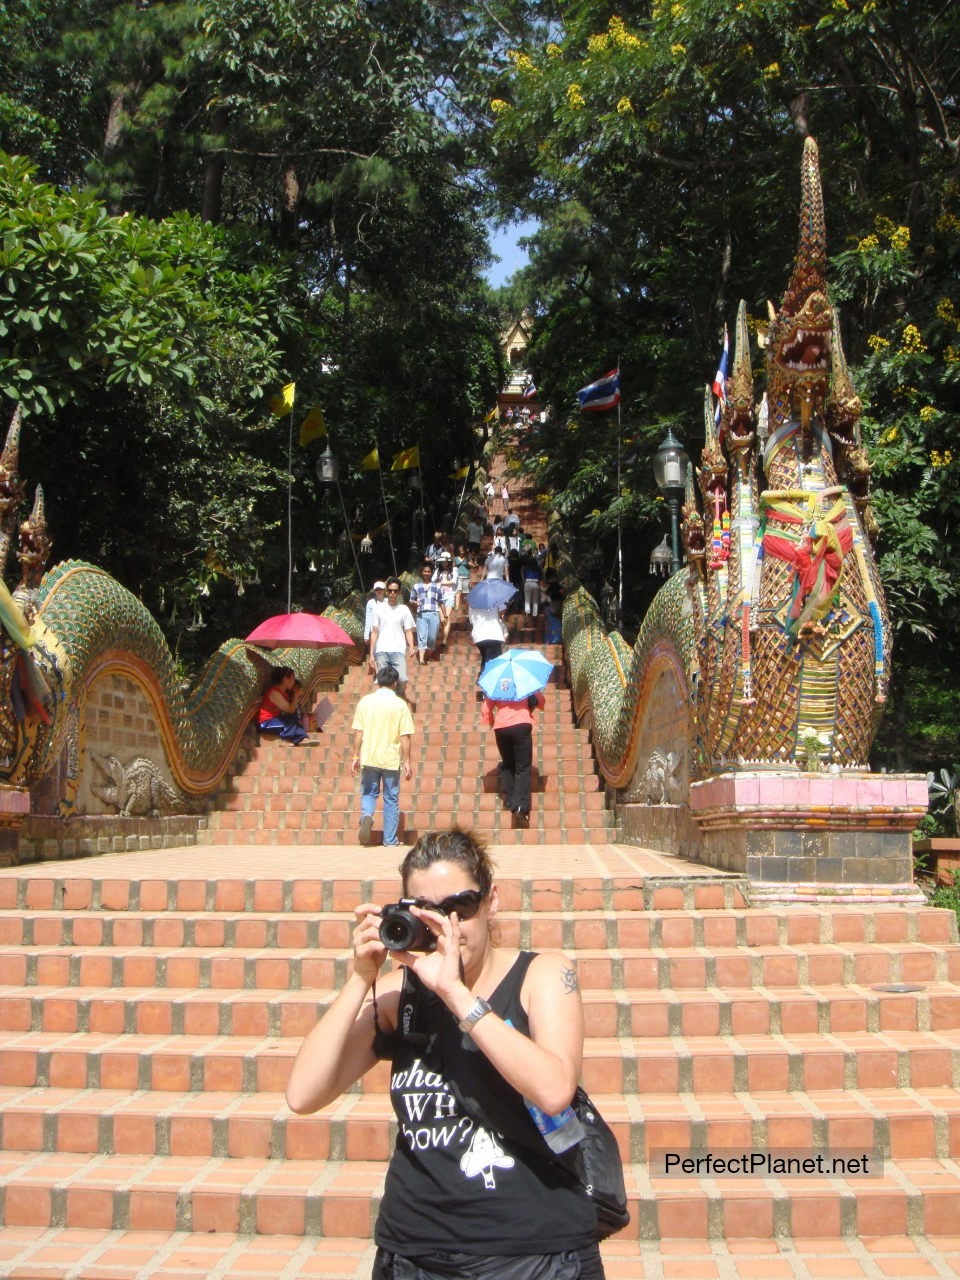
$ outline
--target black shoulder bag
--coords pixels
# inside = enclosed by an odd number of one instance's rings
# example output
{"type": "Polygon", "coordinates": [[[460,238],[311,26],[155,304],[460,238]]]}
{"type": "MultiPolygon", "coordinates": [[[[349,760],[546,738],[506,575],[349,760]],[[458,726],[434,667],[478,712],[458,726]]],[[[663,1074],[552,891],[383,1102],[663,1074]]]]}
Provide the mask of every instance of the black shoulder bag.
{"type": "MultiPolygon", "coordinates": [[[[584,1137],[561,1155],[554,1153],[544,1140],[531,1117],[529,1128],[522,1132],[511,1126],[502,1136],[546,1158],[574,1177],[581,1185],[593,1204],[597,1219],[596,1238],[601,1241],[626,1227],[630,1220],[620,1151],[614,1134],[584,1089],[578,1085],[570,1105],[583,1127],[584,1137]]],[[[455,1081],[448,1079],[448,1086],[462,1108],[470,1117],[488,1129],[502,1133],[474,1098],[465,1097],[455,1081]]]]}

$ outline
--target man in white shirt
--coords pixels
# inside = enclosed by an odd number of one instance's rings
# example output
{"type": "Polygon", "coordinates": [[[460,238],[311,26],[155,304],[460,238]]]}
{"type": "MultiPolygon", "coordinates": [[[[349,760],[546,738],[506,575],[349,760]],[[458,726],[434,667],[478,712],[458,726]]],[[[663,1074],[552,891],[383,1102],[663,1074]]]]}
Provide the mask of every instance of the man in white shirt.
{"type": "Polygon", "coordinates": [[[467,546],[473,565],[479,564],[479,555],[483,530],[478,521],[475,518],[467,523],[467,546]]]}
{"type": "MultiPolygon", "coordinates": [[[[480,658],[480,674],[488,662],[503,653],[505,635],[500,610],[496,608],[484,609],[469,607],[469,619],[471,627],[471,637],[478,650],[480,658]]],[[[482,699],[482,691],[478,691],[477,696],[482,699]]]]}
{"type": "Polygon", "coordinates": [[[486,577],[493,578],[506,579],[507,562],[501,545],[497,543],[485,561],[486,577]]]}
{"type": "Polygon", "coordinates": [[[379,670],[388,665],[394,666],[399,674],[399,692],[403,690],[407,681],[407,656],[412,657],[415,651],[416,636],[414,619],[408,607],[402,603],[401,584],[395,576],[386,580],[385,602],[377,606],[374,613],[369,641],[371,650],[368,662],[371,671],[379,670]]]}
{"type": "Polygon", "coordinates": [[[373,594],[366,604],[364,624],[364,640],[367,645],[368,659],[372,653],[372,649],[369,644],[372,629],[377,606],[385,602],[386,596],[386,582],[379,580],[373,583],[373,594]]]}

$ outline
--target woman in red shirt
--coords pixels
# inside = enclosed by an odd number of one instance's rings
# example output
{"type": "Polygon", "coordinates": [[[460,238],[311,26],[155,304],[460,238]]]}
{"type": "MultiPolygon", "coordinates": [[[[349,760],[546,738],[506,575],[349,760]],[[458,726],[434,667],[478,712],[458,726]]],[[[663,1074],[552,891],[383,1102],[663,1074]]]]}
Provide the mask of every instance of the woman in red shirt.
{"type": "Polygon", "coordinates": [[[264,693],[258,713],[258,729],[260,733],[276,733],[282,739],[296,745],[308,739],[308,735],[301,722],[296,693],[296,675],[291,667],[274,667],[271,671],[271,683],[264,693]]]}
{"type": "Polygon", "coordinates": [[[480,720],[493,727],[501,760],[500,773],[500,789],[506,806],[513,815],[513,827],[528,827],[531,804],[531,779],[533,711],[544,707],[545,701],[542,691],[518,701],[500,701],[485,697],[480,720]]]}

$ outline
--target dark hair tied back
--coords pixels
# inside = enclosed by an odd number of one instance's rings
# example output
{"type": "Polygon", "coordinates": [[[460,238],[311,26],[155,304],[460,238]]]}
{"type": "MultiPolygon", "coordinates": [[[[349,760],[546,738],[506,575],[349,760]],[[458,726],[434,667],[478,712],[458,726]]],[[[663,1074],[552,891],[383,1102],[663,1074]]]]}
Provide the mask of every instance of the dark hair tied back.
{"type": "Polygon", "coordinates": [[[425,833],[409,851],[399,867],[405,894],[407,890],[408,879],[411,873],[425,870],[436,863],[447,862],[460,866],[470,877],[481,892],[487,896],[493,884],[493,864],[488,854],[485,842],[475,834],[455,826],[448,831],[438,831],[425,833]]]}

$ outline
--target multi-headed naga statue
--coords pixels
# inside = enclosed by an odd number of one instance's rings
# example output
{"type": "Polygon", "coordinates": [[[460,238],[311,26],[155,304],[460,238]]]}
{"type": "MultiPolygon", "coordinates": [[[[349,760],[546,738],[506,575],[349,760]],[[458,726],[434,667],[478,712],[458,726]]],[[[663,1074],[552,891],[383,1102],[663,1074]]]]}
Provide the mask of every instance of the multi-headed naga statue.
{"type": "Polygon", "coordinates": [[[865,767],[888,683],[891,643],[884,596],[870,545],[869,468],[859,438],[860,405],[845,364],[837,315],[826,296],[824,212],[816,144],[808,138],[803,152],[800,242],[792,279],[762,338],[767,364],[767,394],[758,400],[754,390],[746,306],[739,307],[733,368],[718,424],[708,390],[705,409],[706,441],[699,466],[688,481],[682,530],[689,564],[658,593],[632,654],[617,636],[603,636],[584,599],[565,625],[575,660],[574,685],[581,706],[588,686],[609,690],[601,699],[591,694],[594,727],[604,776],[627,798],[644,798],[646,770],[657,752],[678,752],[681,795],[693,781],[733,768],[814,766],[865,767]],[[663,694],[663,674],[669,672],[673,703],[663,694]]]}
{"type": "Polygon", "coordinates": [[[824,758],[841,765],[865,766],[885,693],[890,654],[890,636],[883,593],[869,543],[868,468],[858,436],[860,407],[844,361],[838,318],[825,293],[825,228],[816,144],[809,138],[804,147],[800,246],[791,282],[764,338],[767,363],[767,399],[760,413],[754,397],[745,303],[739,309],[733,370],[718,430],[711,409],[705,414],[707,435],[699,475],[705,521],[722,522],[720,547],[715,536],[698,554],[692,494],[688,489],[686,529],[697,658],[695,760],[699,772],[743,761],[772,764],[804,760],[805,744],[818,737],[824,758]],[[729,544],[722,529],[729,522],[729,544]]]}

